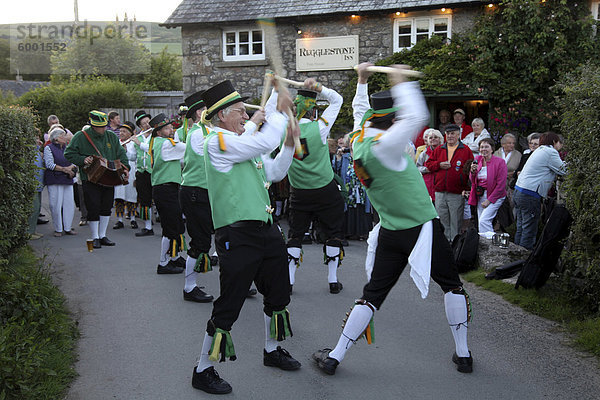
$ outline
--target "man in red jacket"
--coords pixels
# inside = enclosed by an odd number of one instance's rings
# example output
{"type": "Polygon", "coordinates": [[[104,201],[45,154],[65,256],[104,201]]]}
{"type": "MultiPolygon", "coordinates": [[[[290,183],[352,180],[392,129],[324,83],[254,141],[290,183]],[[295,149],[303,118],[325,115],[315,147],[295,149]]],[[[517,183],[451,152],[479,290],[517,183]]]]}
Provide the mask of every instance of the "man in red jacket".
{"type": "Polygon", "coordinates": [[[426,161],[425,165],[434,175],[435,207],[443,226],[446,238],[451,242],[458,233],[463,219],[464,201],[462,192],[469,189],[468,175],[462,171],[466,163],[474,158],[470,149],[460,141],[460,129],[459,125],[451,124],[446,129],[446,143],[436,148],[430,158],[426,161]]]}
{"type": "Polygon", "coordinates": [[[465,122],[466,115],[464,111],[465,110],[463,110],[459,108],[455,110],[453,115],[454,123],[459,127],[460,131],[460,140],[464,139],[467,135],[473,131],[472,127],[465,122]]]}

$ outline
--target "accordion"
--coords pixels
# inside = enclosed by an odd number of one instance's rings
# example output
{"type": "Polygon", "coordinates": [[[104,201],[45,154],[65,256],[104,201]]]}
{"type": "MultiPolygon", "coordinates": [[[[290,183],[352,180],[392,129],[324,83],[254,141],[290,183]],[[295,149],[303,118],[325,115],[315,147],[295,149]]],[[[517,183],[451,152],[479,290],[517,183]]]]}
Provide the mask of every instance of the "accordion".
{"type": "Polygon", "coordinates": [[[112,187],[122,185],[127,185],[128,181],[125,175],[125,169],[119,160],[110,161],[105,158],[94,155],[92,155],[94,161],[90,164],[83,167],[83,169],[87,175],[90,182],[103,186],[112,187]]]}

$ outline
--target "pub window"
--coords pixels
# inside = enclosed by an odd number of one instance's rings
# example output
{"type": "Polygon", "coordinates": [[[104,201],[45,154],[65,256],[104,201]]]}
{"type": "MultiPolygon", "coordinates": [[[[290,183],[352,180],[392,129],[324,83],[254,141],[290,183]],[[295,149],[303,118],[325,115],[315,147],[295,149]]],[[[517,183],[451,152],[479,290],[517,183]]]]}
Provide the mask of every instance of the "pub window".
{"type": "Polygon", "coordinates": [[[226,61],[253,60],[265,60],[264,35],[263,30],[257,29],[241,29],[239,30],[228,30],[223,32],[223,60],[226,61]]]}
{"type": "Polygon", "coordinates": [[[409,48],[415,45],[419,41],[430,38],[433,35],[438,35],[445,39],[451,37],[451,16],[443,16],[405,18],[399,18],[394,20],[394,52],[409,48]]]}

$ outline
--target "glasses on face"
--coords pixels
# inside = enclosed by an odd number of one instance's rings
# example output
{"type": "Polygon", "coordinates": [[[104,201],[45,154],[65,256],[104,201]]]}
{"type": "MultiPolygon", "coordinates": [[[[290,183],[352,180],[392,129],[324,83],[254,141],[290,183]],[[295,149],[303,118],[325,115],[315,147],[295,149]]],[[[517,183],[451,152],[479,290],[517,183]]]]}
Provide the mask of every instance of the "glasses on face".
{"type": "Polygon", "coordinates": [[[239,114],[244,114],[246,113],[246,109],[244,108],[234,108],[230,110],[235,111],[241,113],[239,114]]]}

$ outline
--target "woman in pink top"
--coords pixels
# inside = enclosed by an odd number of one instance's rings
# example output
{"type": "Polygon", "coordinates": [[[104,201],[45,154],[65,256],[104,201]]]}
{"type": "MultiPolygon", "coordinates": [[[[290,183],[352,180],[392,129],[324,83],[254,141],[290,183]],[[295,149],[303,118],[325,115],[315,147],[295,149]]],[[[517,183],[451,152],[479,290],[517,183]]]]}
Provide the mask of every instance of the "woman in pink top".
{"type": "Polygon", "coordinates": [[[471,168],[471,180],[472,184],[468,203],[471,205],[477,205],[479,226],[479,233],[494,232],[492,222],[499,208],[505,199],[506,193],[507,166],[503,159],[493,155],[494,147],[494,141],[490,138],[483,138],[479,144],[479,149],[480,155],[475,156],[475,161],[471,168]]]}

